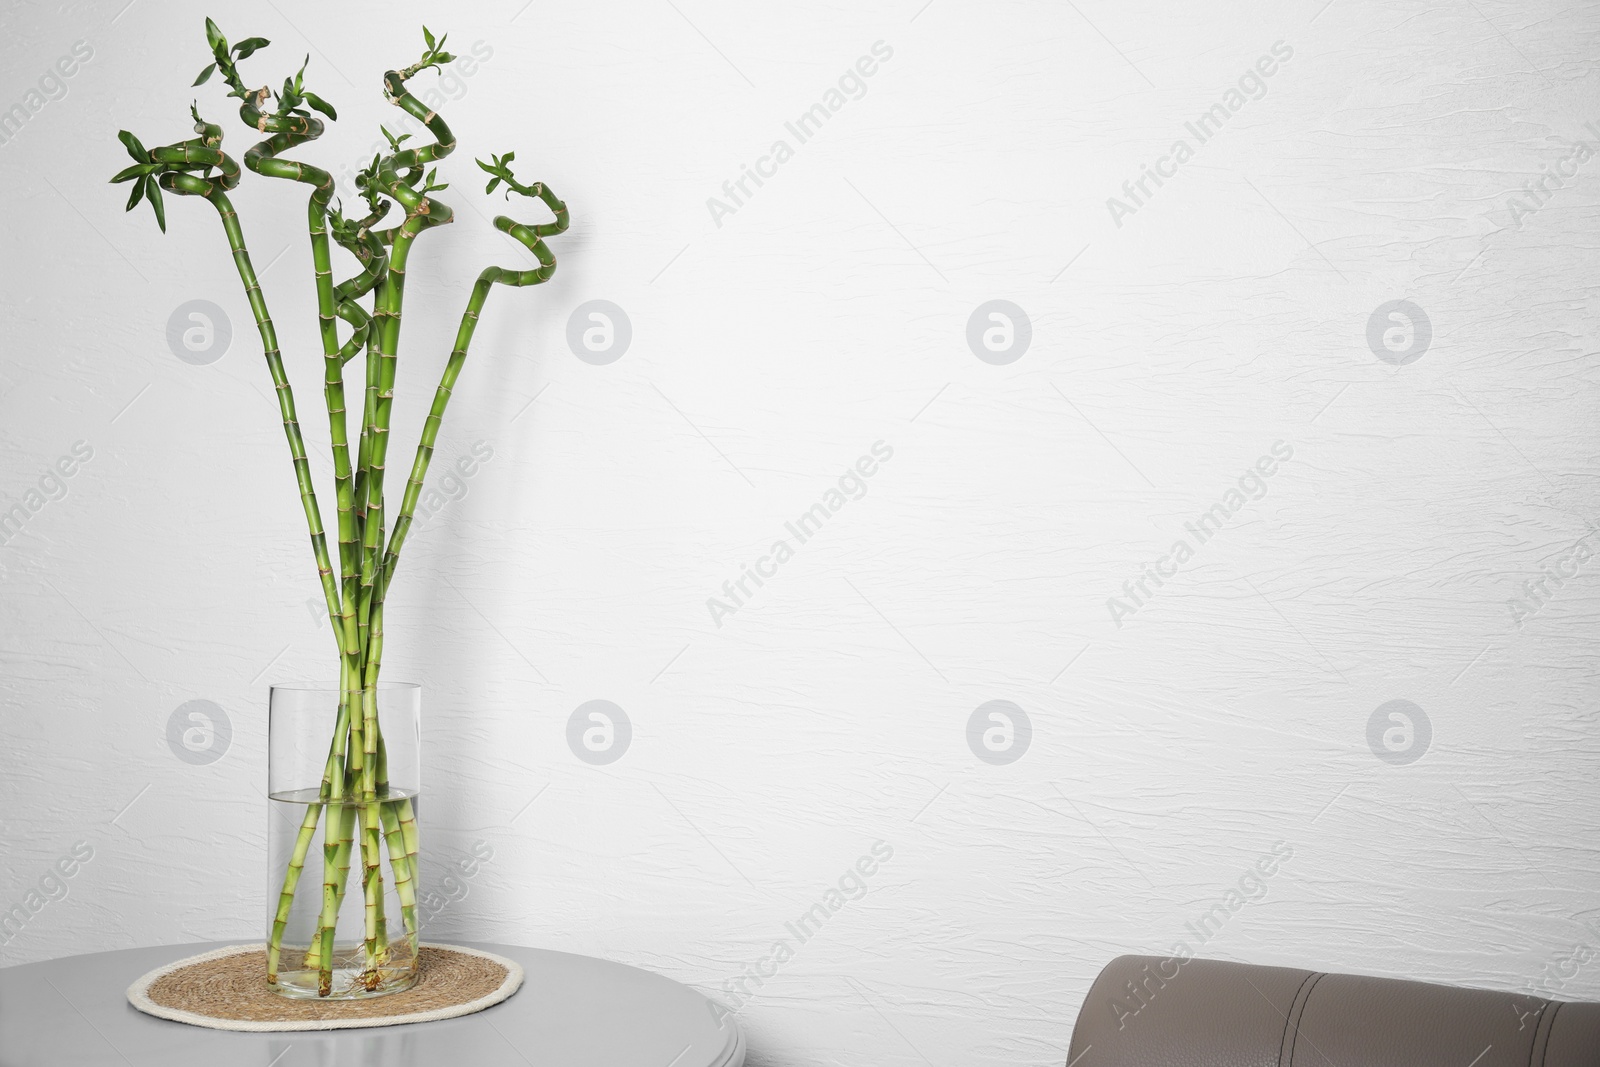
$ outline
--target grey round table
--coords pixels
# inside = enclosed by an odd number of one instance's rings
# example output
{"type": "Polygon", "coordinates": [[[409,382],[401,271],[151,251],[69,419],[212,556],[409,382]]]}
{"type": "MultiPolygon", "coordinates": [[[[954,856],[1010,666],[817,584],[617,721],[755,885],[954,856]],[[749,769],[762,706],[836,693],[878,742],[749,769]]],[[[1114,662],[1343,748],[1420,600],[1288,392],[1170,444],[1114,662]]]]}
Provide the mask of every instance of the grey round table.
{"type": "Polygon", "coordinates": [[[198,944],[104,952],[0,969],[0,1067],[403,1067],[544,1067],[743,1067],[746,1046],[736,1023],[701,994],[665,977],[622,964],[565,953],[488,943],[451,942],[479,948],[516,960],[526,970],[525,984],[512,998],[485,1011],[455,1019],[361,1030],[265,1034],[218,1031],[150,1017],[128,1005],[124,991],[139,976],[164,964],[223,945],[198,944]]]}

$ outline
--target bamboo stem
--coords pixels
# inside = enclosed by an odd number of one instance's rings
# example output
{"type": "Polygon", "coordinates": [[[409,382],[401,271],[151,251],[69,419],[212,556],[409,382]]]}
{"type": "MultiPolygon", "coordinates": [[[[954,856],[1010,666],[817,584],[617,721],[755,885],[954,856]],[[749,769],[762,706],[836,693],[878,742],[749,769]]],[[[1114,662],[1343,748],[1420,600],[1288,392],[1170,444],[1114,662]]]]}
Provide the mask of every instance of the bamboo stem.
{"type": "Polygon", "coordinates": [[[341,628],[341,596],[331,563],[291,386],[286,375],[273,324],[246,246],[236,212],[220,182],[177,172],[167,172],[160,176],[160,187],[183,195],[200,195],[209,200],[218,212],[262,342],[264,355],[275,390],[316,563],[331,621],[336,628],[341,628]]]}
{"type": "MultiPolygon", "coordinates": [[[[268,983],[276,984],[282,940],[303,866],[321,814],[327,805],[320,803],[309,806],[301,824],[285,874],[268,946],[268,983]]],[[[325,802],[332,796],[332,783],[336,775],[342,779],[343,743],[349,720],[349,705],[342,702],[318,798],[325,802]]],[[[325,836],[333,830],[332,821],[334,817],[331,813],[325,836]]]]}
{"type": "Polygon", "coordinates": [[[308,805],[287,866],[272,927],[268,945],[268,984],[276,984],[278,975],[282,941],[296,890],[316,827],[323,809],[323,804],[308,805]]]}
{"type": "MultiPolygon", "coordinates": [[[[391,868],[395,873],[395,888],[400,901],[404,926],[407,937],[413,941],[411,948],[415,952],[414,940],[418,933],[415,910],[415,886],[412,856],[408,853],[394,804],[384,804],[380,813],[382,819],[391,868]]],[[[407,799],[404,806],[409,808],[410,803],[407,799]]]]}
{"type": "Polygon", "coordinates": [[[540,182],[532,188],[556,215],[553,223],[530,226],[518,223],[506,216],[496,216],[494,226],[513,237],[534,253],[540,265],[535,269],[521,270],[491,266],[482,271],[471,293],[460,323],[454,347],[441,378],[430,412],[425,422],[399,514],[387,548],[379,597],[385,596],[413,521],[414,512],[420,497],[445,411],[464,364],[483,307],[495,283],[517,287],[540,284],[552,277],[557,264],[541,237],[565,232],[570,217],[565,205],[540,182]]]}

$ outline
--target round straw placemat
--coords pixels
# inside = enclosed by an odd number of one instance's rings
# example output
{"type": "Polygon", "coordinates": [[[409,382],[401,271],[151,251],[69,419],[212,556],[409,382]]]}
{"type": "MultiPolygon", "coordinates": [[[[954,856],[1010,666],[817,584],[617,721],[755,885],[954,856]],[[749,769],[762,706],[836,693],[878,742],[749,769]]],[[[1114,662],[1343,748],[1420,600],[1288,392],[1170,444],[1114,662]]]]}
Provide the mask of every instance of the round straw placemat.
{"type": "Polygon", "coordinates": [[[420,981],[409,990],[364,1000],[302,1000],[283,997],[265,985],[265,944],[229,947],[180,960],[147,973],[127,989],[127,999],[138,1010],[157,1017],[214,1029],[256,1032],[323,1030],[373,1027],[447,1019],[480,1011],[509,998],[521,986],[525,972],[515,961],[475,949],[435,944],[420,946],[420,981]]]}

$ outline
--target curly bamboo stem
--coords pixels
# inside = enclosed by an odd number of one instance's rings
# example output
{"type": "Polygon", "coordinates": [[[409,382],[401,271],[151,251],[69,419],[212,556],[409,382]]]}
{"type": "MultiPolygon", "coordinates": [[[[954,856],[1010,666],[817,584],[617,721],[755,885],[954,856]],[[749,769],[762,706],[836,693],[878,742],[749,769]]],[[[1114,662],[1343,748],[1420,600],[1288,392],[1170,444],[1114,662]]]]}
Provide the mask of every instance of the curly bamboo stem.
{"type": "Polygon", "coordinates": [[[161,174],[160,187],[182,195],[199,195],[209,200],[218,212],[262,342],[265,359],[275,390],[319,576],[332,623],[337,627],[341,620],[340,593],[331,562],[291,386],[286,374],[274,327],[246,246],[236,212],[220,182],[177,172],[161,174]]]}
{"type": "Polygon", "coordinates": [[[521,270],[491,266],[482,271],[471,293],[460,323],[454,347],[438,385],[432,407],[424,425],[404,497],[385,555],[380,600],[386,594],[412,523],[445,412],[462,369],[481,313],[494,284],[518,287],[540,284],[548,280],[556,270],[556,260],[541,238],[564,232],[569,224],[567,207],[540,183],[533,187],[557,217],[554,223],[529,226],[502,215],[494,219],[494,227],[514,237],[533,253],[540,263],[538,268],[521,270]]]}

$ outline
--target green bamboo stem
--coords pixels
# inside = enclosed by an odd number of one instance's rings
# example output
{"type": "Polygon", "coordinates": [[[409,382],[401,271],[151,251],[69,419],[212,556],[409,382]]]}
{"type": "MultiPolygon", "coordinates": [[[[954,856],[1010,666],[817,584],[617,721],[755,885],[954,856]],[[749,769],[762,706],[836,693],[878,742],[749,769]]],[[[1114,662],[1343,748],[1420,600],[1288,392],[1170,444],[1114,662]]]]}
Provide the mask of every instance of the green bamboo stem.
{"type": "MultiPolygon", "coordinates": [[[[361,559],[361,613],[368,623],[368,634],[364,647],[368,649],[367,662],[371,662],[370,650],[376,638],[371,630],[375,584],[380,564],[381,538],[385,505],[383,492],[397,361],[397,351],[403,306],[405,274],[409,252],[418,231],[403,232],[396,237],[389,258],[388,277],[376,296],[381,319],[376,314],[377,352],[376,379],[369,393],[371,419],[365,451],[366,463],[364,532],[361,559]]],[[[412,207],[401,231],[406,231],[419,216],[412,207]]],[[[364,671],[363,682],[369,685],[377,679],[370,672],[364,671]]],[[[426,200],[406,189],[407,193],[426,206],[426,200]]]]}
{"type": "MultiPolygon", "coordinates": [[[[336,868],[334,918],[342,904],[347,878],[352,835],[348,804],[337,804],[329,814],[324,845],[324,858],[327,863],[329,841],[337,845],[332,859],[336,868]]],[[[345,766],[351,709],[356,706],[346,693],[341,702],[328,764],[321,788],[321,797],[325,802],[333,795],[332,782],[336,776],[341,785],[339,796],[349,796],[349,773],[345,766]]],[[[324,910],[307,953],[307,966],[331,967],[332,942],[324,939],[324,910]]],[[[269,963],[277,958],[283,933],[282,923],[292,905],[294,886],[287,883],[280,895],[278,915],[269,944],[269,963]]],[[[304,852],[308,847],[316,825],[315,820],[308,814],[295,845],[295,852],[304,852]]],[[[271,977],[276,975],[276,968],[269,968],[271,977]]],[[[352,672],[343,668],[342,673],[348,676],[352,672]]]]}
{"type": "Polygon", "coordinates": [[[402,905],[402,915],[414,952],[416,948],[416,937],[419,932],[415,908],[419,869],[419,838],[414,804],[410,797],[404,797],[398,805],[385,806],[385,834],[391,857],[391,866],[396,868],[396,888],[402,905]],[[396,866],[394,859],[397,851],[401,854],[403,866],[396,866]],[[400,884],[403,872],[404,885],[400,884]]]}
{"type": "Polygon", "coordinates": [[[341,366],[348,363],[357,354],[365,350],[371,326],[371,316],[355,301],[373,290],[380,281],[387,266],[387,255],[380,240],[370,230],[370,226],[385,214],[390,204],[382,201],[369,217],[349,227],[336,227],[334,239],[362,263],[362,272],[334,288],[336,314],[352,326],[351,338],[338,350],[341,366]]]}
{"type": "Polygon", "coordinates": [[[334,583],[321,518],[295,410],[293,394],[284,371],[274,329],[237,220],[237,214],[225,192],[239,184],[240,166],[221,150],[222,133],[219,126],[197,119],[195,127],[201,138],[150,150],[150,161],[193,169],[218,168],[219,178],[198,177],[176,170],[159,174],[159,187],[181,195],[199,195],[211,201],[218,211],[263,344],[264,354],[275,386],[319,574],[329,609],[330,620],[338,633],[341,612],[336,607],[340,599],[334,583]]]}
{"type": "Polygon", "coordinates": [[[375,304],[382,316],[378,326],[378,376],[372,414],[372,445],[368,455],[367,518],[365,522],[361,582],[368,629],[363,677],[370,728],[365,732],[367,780],[364,789],[367,796],[376,796],[377,740],[375,687],[381,666],[382,632],[382,598],[379,583],[383,545],[381,520],[385,509],[383,493],[399,338],[402,321],[407,262],[412,244],[424,228],[446,224],[454,218],[451,209],[412,188],[425,164],[446,156],[455,148],[455,139],[444,120],[406,91],[404,83],[420,69],[421,64],[385,74],[385,92],[391,102],[421,120],[437,140],[435,144],[397,151],[380,160],[369,182],[404,208],[406,216],[392,235],[387,277],[375,304]],[[371,519],[375,508],[380,522],[371,519]]]}
{"type": "Polygon", "coordinates": [[[268,946],[268,984],[276,984],[281,954],[281,946],[296,890],[323,807],[320,803],[308,806],[294,845],[280,892],[268,946]]]}
{"type": "Polygon", "coordinates": [[[527,226],[502,215],[494,219],[495,227],[513,237],[534,253],[540,264],[538,268],[522,270],[492,266],[483,270],[473,288],[459,326],[455,344],[436,391],[434,401],[424,425],[401,507],[385,556],[380,601],[391,582],[420,497],[445,411],[464,364],[480,316],[494,283],[518,287],[544,283],[556,270],[556,260],[541,238],[564,232],[570,222],[566,206],[540,183],[532,187],[557,216],[555,223],[527,226]]]}
{"type": "Polygon", "coordinates": [[[338,872],[338,881],[337,892],[340,909],[347,893],[348,878],[354,846],[355,824],[355,809],[347,803],[341,809],[341,821],[339,829],[339,850],[337,854],[338,872]]]}
{"type": "MultiPolygon", "coordinates": [[[[276,984],[282,941],[298,883],[324,804],[308,805],[293,848],[280,894],[268,947],[268,983],[276,984]]],[[[344,740],[348,731],[350,708],[348,703],[342,701],[319,791],[319,799],[326,802],[332,794],[332,785],[335,775],[343,776],[344,740]]]]}
{"type": "MultiPolygon", "coordinates": [[[[412,243],[424,228],[450,223],[453,217],[451,209],[412,188],[425,165],[448,155],[455,147],[455,137],[443,119],[405,90],[405,82],[414,75],[419,65],[385,74],[385,91],[392,104],[421,120],[437,140],[435,144],[402,150],[380,160],[371,183],[405,208],[406,216],[400,225],[385,235],[392,244],[387,287],[378,302],[384,313],[379,333],[381,368],[375,415],[375,457],[386,457],[388,421],[393,392],[393,375],[402,317],[406,265],[412,243]]],[[[377,581],[382,544],[368,527],[363,565],[372,565],[372,573],[363,572],[364,587],[377,581]]],[[[370,639],[365,683],[374,685],[381,662],[381,639],[374,633],[370,639]]],[[[369,612],[369,618],[381,618],[382,588],[369,612]]],[[[381,497],[382,473],[375,479],[381,497]]],[[[376,735],[369,739],[375,747],[376,735]]]]}
{"type": "MultiPolygon", "coordinates": [[[[338,803],[330,808],[324,835],[324,862],[327,863],[329,842],[335,844],[332,857],[335,870],[333,915],[335,920],[343,901],[348,874],[351,839],[351,819],[348,804],[338,803]]],[[[352,709],[356,706],[350,700],[347,692],[343,691],[334,733],[333,746],[321,789],[323,800],[331,799],[336,793],[331,784],[336,779],[341,784],[336,795],[348,796],[350,790],[347,751],[352,709]]],[[[327,971],[326,981],[330,988],[334,930],[325,931],[326,908],[323,910],[307,953],[305,967],[318,967],[320,984],[325,977],[320,972],[327,971]]],[[[345,662],[340,671],[343,678],[348,678],[353,671],[345,662]]],[[[281,931],[274,929],[274,943],[281,939],[281,931]]],[[[307,835],[304,824],[301,830],[302,836],[307,835]]],[[[286,905],[280,899],[280,912],[286,905]]],[[[270,953],[276,945],[269,945],[270,953]]]]}
{"type": "MultiPolygon", "coordinates": [[[[385,282],[379,287],[373,318],[378,339],[376,387],[373,398],[367,468],[366,498],[369,512],[375,507],[383,515],[383,484],[408,254],[412,243],[424,228],[450,223],[454,215],[448,207],[413,189],[426,164],[445,158],[456,147],[456,140],[443,118],[409,93],[404,84],[428,63],[422,62],[384,74],[385,93],[390,102],[420,120],[435,138],[435,144],[400,150],[380,159],[367,180],[369,194],[383,193],[402,206],[407,214],[398,227],[379,235],[392,245],[385,282]]],[[[382,543],[372,522],[364,523],[362,583],[369,623],[372,617],[372,587],[377,577],[382,543]]],[[[376,671],[367,670],[363,680],[369,686],[376,683],[376,671]]],[[[376,734],[373,730],[368,742],[375,752],[376,734]]],[[[373,648],[371,631],[365,648],[373,648]]]]}
{"type": "MultiPolygon", "coordinates": [[[[388,906],[386,896],[380,891],[377,898],[378,910],[376,929],[375,954],[379,967],[389,962],[389,943],[388,906]]],[[[381,804],[373,804],[374,814],[373,821],[380,826],[372,832],[374,856],[378,859],[374,866],[381,868],[381,859],[383,854],[381,820],[381,804]]],[[[365,974],[363,978],[369,991],[377,987],[382,977],[382,969],[373,969],[365,974]]]]}
{"type": "Polygon", "coordinates": [[[364,950],[364,966],[360,979],[369,991],[378,984],[382,962],[381,945],[387,941],[386,932],[380,935],[383,917],[383,905],[381,859],[378,824],[378,802],[364,801],[359,805],[357,817],[361,820],[361,843],[364,872],[363,880],[365,941],[364,950]]]}
{"type": "MultiPolygon", "coordinates": [[[[340,844],[346,833],[348,780],[351,776],[350,764],[360,756],[357,707],[346,699],[341,701],[341,721],[335,729],[336,744],[341,745],[344,765],[340,772],[331,775],[328,800],[332,811],[337,812],[338,826],[334,827],[334,817],[329,817],[324,832],[324,877],[322,907],[314,947],[318,968],[319,996],[329,996],[332,990],[332,966],[334,958],[338,915],[342,901],[345,873],[340,872],[340,844]]],[[[353,666],[349,660],[341,659],[341,688],[348,692],[353,666]]],[[[344,868],[348,870],[348,848],[345,848],[344,868]]]]}
{"type": "Polygon", "coordinates": [[[221,181],[202,178],[180,172],[166,172],[159,177],[160,188],[182,195],[199,195],[209,200],[218,212],[262,342],[265,360],[275,389],[319,577],[332,624],[339,627],[341,615],[341,595],[335,579],[296,409],[292,388],[286,374],[274,327],[246,246],[237,215],[221,181]]]}
{"type": "Polygon", "coordinates": [[[406,854],[407,869],[412,881],[413,893],[419,868],[419,838],[414,806],[408,797],[401,803],[397,817],[397,825],[406,854]]]}
{"type": "MultiPolygon", "coordinates": [[[[334,911],[336,917],[342,908],[346,893],[353,840],[353,814],[349,803],[331,807],[328,814],[324,855],[326,860],[326,839],[336,842],[333,854],[335,902],[334,911]]],[[[331,950],[335,940],[326,939],[320,915],[319,921],[307,952],[305,967],[319,970],[329,969],[331,978],[332,958],[325,955],[325,950],[331,950]]],[[[349,786],[346,782],[345,795],[349,796],[349,786]]]]}
{"type": "Polygon", "coordinates": [[[377,792],[382,804],[379,812],[395,878],[395,889],[400,901],[405,930],[414,956],[416,945],[415,896],[417,869],[415,848],[408,852],[397,808],[403,808],[402,814],[411,825],[413,847],[416,841],[414,808],[410,797],[398,797],[390,789],[385,741],[382,732],[380,715],[378,737],[377,792]]]}
{"type": "MultiPolygon", "coordinates": [[[[386,270],[388,257],[381,242],[369,230],[370,225],[383,216],[389,205],[380,202],[368,218],[356,224],[353,230],[342,226],[336,229],[335,239],[356,257],[363,267],[360,273],[336,287],[331,294],[335,314],[353,327],[350,339],[331,354],[325,354],[327,380],[332,381],[337,374],[340,385],[339,401],[343,405],[343,384],[342,367],[358,353],[368,348],[372,340],[372,318],[356,301],[377,287],[386,270]]],[[[345,603],[349,607],[358,664],[365,644],[360,623],[359,602],[360,548],[365,517],[365,458],[360,458],[357,470],[349,482],[351,510],[349,530],[341,529],[345,603]]],[[[363,417],[361,443],[366,443],[367,388],[363,388],[363,417]]],[[[347,447],[345,457],[347,470],[349,459],[347,447]]]]}
{"type": "Polygon", "coordinates": [[[324,834],[324,888],[321,912],[311,948],[307,955],[307,966],[316,965],[319,973],[319,993],[325,997],[331,991],[337,932],[337,918],[342,906],[349,871],[353,832],[353,814],[349,801],[356,776],[350,769],[351,760],[359,756],[359,703],[349,698],[348,681],[354,674],[354,666],[345,661],[341,668],[345,695],[341,702],[340,720],[336,727],[336,737],[342,762],[330,795],[330,814],[324,834]]]}
{"type": "MultiPolygon", "coordinates": [[[[363,412],[358,445],[358,457],[355,480],[354,499],[358,528],[364,532],[371,439],[372,417],[376,391],[378,334],[382,319],[383,291],[387,279],[388,257],[382,240],[369,228],[387,212],[390,202],[376,200],[368,192],[373,211],[342,244],[363,263],[364,272],[341,287],[341,312],[356,329],[340,356],[345,361],[364,351],[366,355],[363,391],[363,412]],[[354,297],[374,293],[373,312],[369,315],[354,302],[354,297]]],[[[358,605],[358,632],[362,649],[366,646],[365,630],[366,620],[358,605]]]]}
{"type": "Polygon", "coordinates": [[[263,113],[259,108],[269,94],[264,87],[248,98],[239,111],[245,123],[273,135],[244,152],[244,163],[253,173],[313,185],[308,202],[308,226],[318,304],[318,321],[325,362],[324,391],[334,463],[341,569],[344,584],[339,623],[335,631],[342,656],[357,657],[354,597],[349,594],[356,568],[355,555],[358,538],[353,507],[353,475],[349,456],[340,343],[337,334],[336,305],[327,231],[328,208],[334,189],[333,177],[326,171],[298,161],[276,158],[282,152],[320,137],[325,128],[319,120],[307,116],[263,113]]]}
{"type": "Polygon", "coordinates": [[[404,835],[399,819],[392,804],[384,804],[380,812],[384,827],[384,833],[392,870],[395,874],[394,886],[401,904],[402,918],[407,937],[411,942],[411,952],[416,950],[415,938],[419,932],[416,919],[414,869],[413,856],[408,853],[404,835]]]}
{"type": "Polygon", "coordinates": [[[325,360],[324,388],[335,466],[342,587],[340,625],[335,628],[342,656],[359,657],[355,598],[359,530],[355,513],[354,480],[349,458],[342,366],[364,341],[360,334],[366,315],[348,299],[352,291],[365,292],[361,276],[337,291],[333,287],[327,232],[328,206],[333,194],[333,179],[327,172],[298,161],[277,158],[285,150],[316,139],[324,130],[322,123],[299,109],[304,103],[332,117],[333,108],[303,88],[304,66],[294,79],[285,82],[276,112],[268,114],[260,109],[270,95],[268,88],[246,91],[220,31],[208,21],[208,38],[212,40],[219,70],[243,102],[239,112],[244,123],[271,136],[246,152],[245,163],[254,172],[313,185],[308,205],[308,221],[318,299],[320,332],[325,360]],[[335,318],[344,317],[358,328],[349,345],[339,345],[335,318]]]}
{"type": "Polygon", "coordinates": [[[386,744],[382,734],[380,718],[377,779],[379,796],[388,800],[380,809],[385,841],[389,851],[391,867],[395,875],[395,889],[400,902],[403,924],[412,956],[416,953],[419,929],[416,922],[415,897],[417,878],[417,859],[414,849],[408,851],[400,820],[402,814],[411,826],[413,845],[415,841],[415,811],[410,797],[401,797],[398,806],[390,789],[386,744]],[[397,815],[397,807],[403,809],[397,815]]]}
{"type": "MultiPolygon", "coordinates": [[[[365,378],[362,427],[358,449],[358,464],[356,478],[356,508],[364,545],[368,514],[368,505],[371,494],[372,448],[376,433],[375,415],[379,377],[379,352],[383,321],[385,317],[388,284],[387,255],[383,275],[374,291],[374,306],[370,321],[365,354],[365,378]]],[[[358,634],[364,661],[369,638],[367,604],[361,600],[358,573],[358,634]]]]}
{"type": "MultiPolygon", "coordinates": [[[[215,186],[220,190],[231,189],[237,185],[240,177],[238,164],[212,144],[210,135],[153,149],[149,153],[152,162],[202,168],[215,167],[221,172],[215,186]]],[[[204,133],[211,124],[199,123],[196,131],[204,133]]],[[[182,195],[182,190],[172,190],[182,195]]]]}
{"type": "Polygon", "coordinates": [[[329,996],[332,991],[332,972],[336,951],[337,918],[343,899],[348,874],[350,849],[346,843],[350,822],[349,804],[340,803],[329,806],[329,815],[324,833],[324,874],[322,908],[305,964],[308,969],[314,965],[318,972],[319,996],[329,996]]]}

